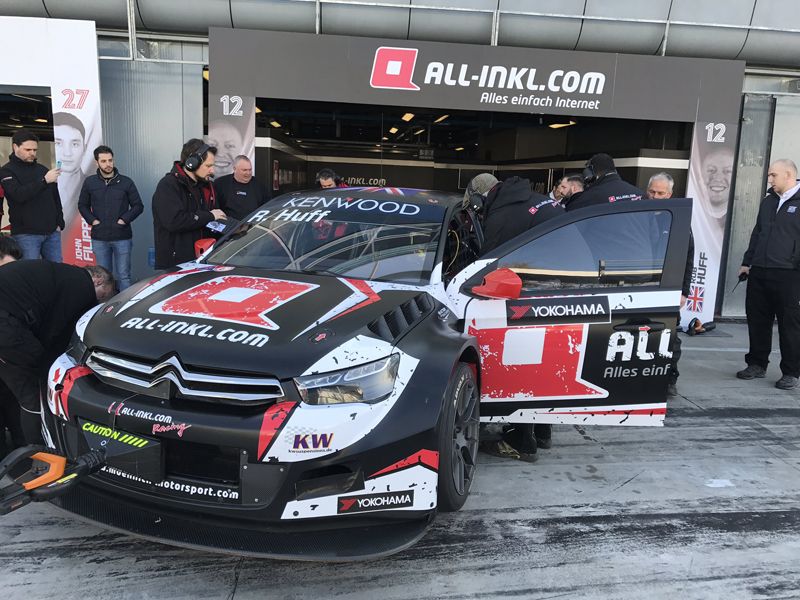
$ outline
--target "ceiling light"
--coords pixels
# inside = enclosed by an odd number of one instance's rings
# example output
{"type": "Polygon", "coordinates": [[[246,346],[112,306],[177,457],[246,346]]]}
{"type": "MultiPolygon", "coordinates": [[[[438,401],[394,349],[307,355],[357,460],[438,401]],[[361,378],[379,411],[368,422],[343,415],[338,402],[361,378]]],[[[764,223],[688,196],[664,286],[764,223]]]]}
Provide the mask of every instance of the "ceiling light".
{"type": "Polygon", "coordinates": [[[22,128],[24,126],[20,124],[17,124],[12,127],[18,128],[22,128]]]}
{"type": "Polygon", "coordinates": [[[257,114],[259,114],[263,111],[258,107],[256,105],[255,112],[257,114]]]}
{"type": "Polygon", "coordinates": [[[413,133],[416,135],[418,135],[425,132],[425,130],[426,129],[422,128],[417,130],[413,133]]]}
{"type": "Polygon", "coordinates": [[[303,141],[304,140],[297,139],[296,142],[298,143],[302,143],[303,141]]]}
{"type": "Polygon", "coordinates": [[[443,121],[449,117],[449,114],[444,114],[435,120],[434,123],[439,123],[443,121]]]}
{"type": "Polygon", "coordinates": [[[376,144],[375,146],[379,148],[381,147],[381,144],[376,144]]]}
{"type": "Polygon", "coordinates": [[[34,121],[38,123],[48,123],[48,120],[44,118],[38,118],[34,120],[34,121]]]}
{"type": "Polygon", "coordinates": [[[388,141],[389,138],[385,136],[383,136],[382,139],[382,141],[388,141]]]}
{"type": "Polygon", "coordinates": [[[398,128],[397,127],[393,127],[389,129],[389,133],[394,134],[398,132],[398,128]]]}
{"type": "Polygon", "coordinates": [[[455,148],[455,151],[463,151],[464,149],[464,147],[459,147],[455,148]]]}
{"type": "Polygon", "coordinates": [[[11,94],[11,96],[37,102],[41,102],[41,99],[21,94],[11,94]]]}
{"type": "Polygon", "coordinates": [[[407,122],[411,121],[414,117],[415,115],[412,113],[405,113],[401,118],[402,120],[407,122]]]}
{"type": "Polygon", "coordinates": [[[576,124],[576,122],[571,120],[567,123],[554,123],[549,125],[548,127],[553,129],[557,129],[571,126],[576,124]]]}
{"type": "Polygon", "coordinates": [[[269,123],[272,127],[277,128],[281,128],[281,124],[275,120],[274,119],[269,122],[269,123]]]}

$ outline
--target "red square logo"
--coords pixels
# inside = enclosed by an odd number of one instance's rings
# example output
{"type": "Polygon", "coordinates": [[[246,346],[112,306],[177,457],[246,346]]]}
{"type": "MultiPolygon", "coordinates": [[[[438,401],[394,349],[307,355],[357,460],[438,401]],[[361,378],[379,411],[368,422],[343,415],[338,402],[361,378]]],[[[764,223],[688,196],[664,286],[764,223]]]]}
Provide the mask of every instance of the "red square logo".
{"type": "Polygon", "coordinates": [[[382,89],[415,90],[420,88],[412,82],[413,75],[418,53],[418,49],[408,48],[386,47],[378,47],[375,54],[370,83],[371,87],[382,89]]]}

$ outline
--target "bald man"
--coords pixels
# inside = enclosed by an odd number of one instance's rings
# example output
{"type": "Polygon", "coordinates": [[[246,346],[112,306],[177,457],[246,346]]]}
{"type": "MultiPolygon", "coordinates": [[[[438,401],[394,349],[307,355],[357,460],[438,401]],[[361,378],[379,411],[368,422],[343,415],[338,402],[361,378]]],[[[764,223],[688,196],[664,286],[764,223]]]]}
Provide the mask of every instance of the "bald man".
{"type": "Polygon", "coordinates": [[[778,389],[789,390],[797,388],[800,375],[800,185],[797,181],[797,166],[790,159],[778,159],[770,165],[768,175],[770,188],[761,203],[755,226],[752,232],[749,246],[743,258],[740,274],[748,275],[746,306],[750,346],[745,358],[748,367],[736,373],[738,378],[748,380],[765,376],[771,350],[773,322],[777,316],[781,358],[780,367],[783,376],[774,384],[778,389]]]}

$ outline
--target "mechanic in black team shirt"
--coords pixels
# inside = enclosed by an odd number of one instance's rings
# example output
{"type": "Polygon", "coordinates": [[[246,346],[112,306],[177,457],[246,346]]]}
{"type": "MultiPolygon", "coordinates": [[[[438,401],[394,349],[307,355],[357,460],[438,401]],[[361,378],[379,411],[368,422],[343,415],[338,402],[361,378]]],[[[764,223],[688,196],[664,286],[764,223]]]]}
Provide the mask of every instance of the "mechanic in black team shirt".
{"type": "Polygon", "coordinates": [[[215,180],[214,184],[220,209],[224,211],[228,217],[239,220],[243,219],[257,208],[269,200],[266,188],[253,175],[252,163],[247,156],[239,155],[234,160],[234,169],[232,174],[226,175],[215,180]]]}
{"type": "Polygon", "coordinates": [[[216,195],[212,180],[217,149],[207,145],[201,139],[190,139],[183,145],[180,161],[175,162],[171,171],[160,180],[152,199],[156,269],[167,269],[196,258],[194,244],[199,239],[210,236],[205,234],[205,226],[212,221],[225,218],[226,214],[217,207],[216,195]]]}
{"type": "Polygon", "coordinates": [[[574,194],[563,202],[566,210],[570,211],[589,206],[611,202],[634,200],[640,200],[645,196],[643,191],[621,179],[616,170],[613,158],[607,154],[596,154],[588,160],[583,171],[583,178],[586,185],[585,191],[574,194]]]}
{"type": "MultiPolygon", "coordinates": [[[[473,178],[468,185],[464,197],[464,203],[480,209],[485,240],[480,253],[485,255],[504,243],[522,234],[539,224],[564,212],[558,201],[533,191],[529,181],[515,176],[500,182],[491,174],[483,173],[473,178]]],[[[536,458],[537,447],[550,448],[552,444],[552,426],[548,424],[514,424],[503,429],[501,440],[484,442],[481,449],[490,454],[533,462],[536,458]]]]}
{"type": "Polygon", "coordinates": [[[14,394],[20,406],[22,431],[28,443],[41,443],[41,407],[45,399],[45,384],[48,370],[53,361],[66,350],[79,317],[99,302],[107,300],[114,293],[115,283],[110,273],[102,267],[94,266],[80,267],[43,260],[13,261],[0,267],[0,378],[14,394]]]}

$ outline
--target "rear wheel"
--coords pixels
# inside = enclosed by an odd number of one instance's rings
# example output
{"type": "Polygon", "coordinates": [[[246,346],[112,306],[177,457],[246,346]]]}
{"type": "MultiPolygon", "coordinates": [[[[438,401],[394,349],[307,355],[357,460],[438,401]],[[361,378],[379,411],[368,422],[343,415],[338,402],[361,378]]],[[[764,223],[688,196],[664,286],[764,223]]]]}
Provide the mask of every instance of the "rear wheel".
{"type": "Polygon", "coordinates": [[[475,475],[479,433],[479,396],[475,373],[472,367],[465,363],[459,363],[452,375],[445,394],[442,412],[439,423],[439,449],[440,457],[438,495],[439,510],[447,512],[459,510],[466,501],[475,475]]]}

